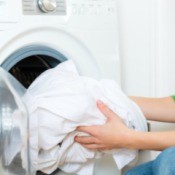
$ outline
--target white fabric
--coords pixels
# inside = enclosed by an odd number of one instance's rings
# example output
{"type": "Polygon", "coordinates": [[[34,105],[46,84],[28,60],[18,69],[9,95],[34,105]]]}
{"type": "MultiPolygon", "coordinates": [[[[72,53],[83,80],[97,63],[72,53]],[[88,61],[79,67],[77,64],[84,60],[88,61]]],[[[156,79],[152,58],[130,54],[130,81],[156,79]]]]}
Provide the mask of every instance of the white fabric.
{"type": "Polygon", "coordinates": [[[93,175],[94,158],[98,158],[105,154],[113,154],[113,156],[119,169],[120,169],[134,159],[138,151],[123,149],[119,149],[103,153],[105,152],[90,151],[74,141],[74,137],[77,135],[84,135],[86,134],[75,131],[78,126],[103,125],[106,121],[106,117],[100,112],[96,106],[96,101],[99,99],[105,103],[116,113],[123,119],[127,126],[136,130],[140,130],[147,131],[146,121],[142,113],[136,104],[129,99],[121,90],[116,81],[104,79],[100,81],[95,80],[95,79],[79,75],[72,61],[67,61],[62,63],[55,68],[46,71],[34,81],[27,91],[23,98],[23,100],[28,109],[30,118],[30,128],[31,134],[30,134],[32,162],[37,170],[40,170],[48,174],[59,168],[68,173],[76,173],[80,175],[86,175],[84,174],[93,175]]]}

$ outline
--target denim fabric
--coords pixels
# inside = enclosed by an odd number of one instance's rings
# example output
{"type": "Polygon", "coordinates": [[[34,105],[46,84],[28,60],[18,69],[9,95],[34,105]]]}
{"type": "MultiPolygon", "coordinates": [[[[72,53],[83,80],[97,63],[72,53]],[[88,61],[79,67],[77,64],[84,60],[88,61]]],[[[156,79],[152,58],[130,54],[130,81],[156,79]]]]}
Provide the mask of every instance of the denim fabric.
{"type": "Polygon", "coordinates": [[[159,155],[155,160],[145,163],[135,167],[132,169],[124,173],[123,175],[175,175],[175,147],[171,147],[167,149],[166,149],[160,154],[159,155]]]}

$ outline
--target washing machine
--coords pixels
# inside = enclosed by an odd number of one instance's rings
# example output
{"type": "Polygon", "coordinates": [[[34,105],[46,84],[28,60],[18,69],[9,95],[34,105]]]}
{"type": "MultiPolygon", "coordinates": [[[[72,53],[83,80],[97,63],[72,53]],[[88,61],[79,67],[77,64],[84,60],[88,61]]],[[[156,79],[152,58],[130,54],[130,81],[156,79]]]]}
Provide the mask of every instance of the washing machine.
{"type": "MultiPolygon", "coordinates": [[[[30,154],[28,150],[28,122],[27,111],[20,98],[24,94],[26,90],[36,77],[46,70],[54,67],[60,63],[70,59],[74,62],[80,74],[98,79],[102,78],[108,78],[116,80],[120,85],[120,61],[118,45],[117,5],[115,0],[12,0],[0,0],[0,89],[0,127],[1,145],[3,145],[0,149],[0,174],[16,175],[25,174],[32,174],[32,170],[30,170],[30,165],[26,165],[29,169],[23,170],[22,166],[18,166],[19,156],[16,163],[8,164],[13,160],[8,160],[10,156],[15,155],[13,146],[18,147],[20,139],[12,139],[20,137],[21,132],[17,126],[15,129],[11,115],[17,108],[23,114],[24,126],[22,133],[26,149],[25,152],[26,161],[30,163],[30,154]],[[12,155],[9,155],[9,150],[12,150],[12,155]]],[[[97,161],[94,170],[94,175],[115,175],[120,173],[111,157],[107,156],[97,161]]],[[[64,175],[58,170],[52,174],[64,175]]],[[[40,171],[36,174],[42,174],[40,171]]]]}

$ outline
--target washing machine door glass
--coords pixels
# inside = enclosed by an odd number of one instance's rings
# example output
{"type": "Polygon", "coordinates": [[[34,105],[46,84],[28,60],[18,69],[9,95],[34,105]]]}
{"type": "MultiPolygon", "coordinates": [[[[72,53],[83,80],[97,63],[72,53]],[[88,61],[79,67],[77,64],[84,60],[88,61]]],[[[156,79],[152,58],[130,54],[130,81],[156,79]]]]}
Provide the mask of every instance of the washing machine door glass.
{"type": "Polygon", "coordinates": [[[7,175],[34,175],[35,173],[31,166],[29,152],[29,131],[27,110],[22,102],[21,98],[25,92],[25,88],[14,78],[7,72],[0,67],[0,174],[7,175]]]}

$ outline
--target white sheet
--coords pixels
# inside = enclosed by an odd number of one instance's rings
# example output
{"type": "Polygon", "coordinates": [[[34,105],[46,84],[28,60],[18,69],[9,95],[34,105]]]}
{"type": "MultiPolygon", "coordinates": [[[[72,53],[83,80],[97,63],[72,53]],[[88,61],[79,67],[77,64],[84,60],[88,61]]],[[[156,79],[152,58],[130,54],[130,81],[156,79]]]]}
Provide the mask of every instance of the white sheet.
{"type": "Polygon", "coordinates": [[[84,135],[84,133],[80,133],[76,131],[77,126],[101,125],[105,123],[106,119],[96,106],[96,101],[99,99],[105,103],[116,113],[123,119],[127,126],[136,130],[147,131],[146,121],[142,113],[136,104],[132,101],[123,93],[118,85],[115,81],[105,79],[98,81],[92,78],[79,75],[73,62],[70,60],[60,64],[56,67],[45,72],[34,81],[27,91],[23,98],[23,100],[28,109],[30,118],[30,129],[31,133],[30,135],[32,162],[35,168],[46,173],[52,173],[55,169],[59,168],[68,173],[76,173],[80,175],[86,175],[84,174],[92,175],[93,171],[94,159],[100,157],[104,154],[113,154],[113,156],[119,169],[120,169],[133,160],[137,154],[137,150],[118,149],[107,152],[90,151],[74,141],[74,137],[77,135],[84,135]]]}

